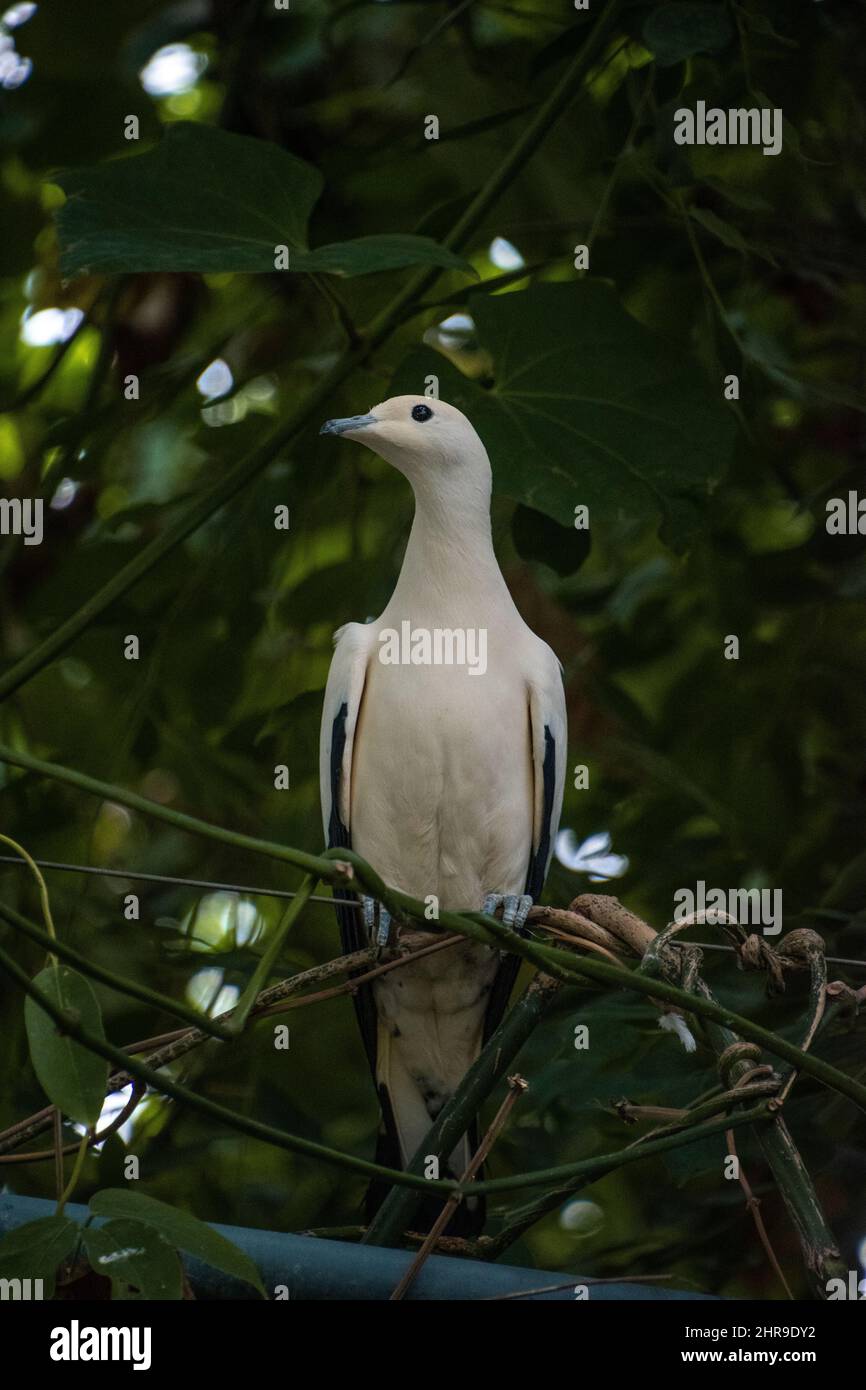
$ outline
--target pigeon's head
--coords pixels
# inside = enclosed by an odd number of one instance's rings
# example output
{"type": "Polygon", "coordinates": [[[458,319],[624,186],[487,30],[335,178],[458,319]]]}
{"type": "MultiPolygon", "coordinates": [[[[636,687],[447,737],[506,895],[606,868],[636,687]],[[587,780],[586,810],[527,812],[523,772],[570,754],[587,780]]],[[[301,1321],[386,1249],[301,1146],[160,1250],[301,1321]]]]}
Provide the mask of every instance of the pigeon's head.
{"type": "Polygon", "coordinates": [[[460,477],[482,483],[490,478],[490,466],[484,446],[470,422],[459,410],[443,401],[419,396],[407,395],[392,398],[376,406],[368,414],[327,421],[319,433],[340,435],[362,443],[399,470],[414,484],[460,477]]]}

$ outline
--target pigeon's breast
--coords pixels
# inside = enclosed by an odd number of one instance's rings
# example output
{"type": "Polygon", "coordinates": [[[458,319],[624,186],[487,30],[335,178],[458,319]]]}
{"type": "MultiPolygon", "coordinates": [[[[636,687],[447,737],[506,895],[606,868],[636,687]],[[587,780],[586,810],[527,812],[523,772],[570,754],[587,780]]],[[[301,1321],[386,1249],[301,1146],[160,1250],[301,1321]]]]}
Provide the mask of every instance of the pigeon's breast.
{"type": "MultiPolygon", "coordinates": [[[[467,657],[464,663],[437,661],[433,636],[428,653],[416,639],[401,640],[388,652],[374,648],[367,675],[355,741],[352,772],[351,829],[353,848],[370,861],[388,883],[422,899],[434,894],[444,909],[479,909],[487,892],[522,893],[532,847],[533,793],[529,705],[518,652],[468,642],[464,653],[452,646],[450,655],[467,657]]],[[[438,654],[448,657],[447,638],[442,641],[438,654]]]]}

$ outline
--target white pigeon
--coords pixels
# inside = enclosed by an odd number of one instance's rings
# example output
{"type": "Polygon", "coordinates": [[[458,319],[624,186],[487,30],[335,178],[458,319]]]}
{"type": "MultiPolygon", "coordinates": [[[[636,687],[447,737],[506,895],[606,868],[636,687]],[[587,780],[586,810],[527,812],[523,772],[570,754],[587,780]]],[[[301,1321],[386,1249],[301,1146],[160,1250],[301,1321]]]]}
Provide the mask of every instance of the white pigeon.
{"type": "MultiPolygon", "coordinates": [[[[566,711],[560,664],[550,647],[530,630],[514,605],[494,554],[490,527],[491,467],[483,444],[465,415],[443,401],[403,395],[375,406],[369,414],[328,421],[320,431],[360,441],[404,474],[415,491],[415,515],[399,578],[384,612],[371,622],[347,624],[338,630],[324,701],[320,757],[323,818],[329,846],[352,846],[390,886],[449,910],[503,909],[503,920],[520,929],[544,882],[559,822],[566,760],[566,711]]],[[[455,1090],[503,1014],[519,964],[519,958],[470,942],[391,972],[359,991],[356,1006],[385,1121],[376,1158],[390,1166],[406,1166],[441,1108],[455,1090]]],[[[338,908],[344,951],[388,939],[389,918],[368,900],[358,908],[338,908]]],[[[450,1157],[451,1172],[460,1176],[476,1138],[469,1133],[450,1157]]]]}

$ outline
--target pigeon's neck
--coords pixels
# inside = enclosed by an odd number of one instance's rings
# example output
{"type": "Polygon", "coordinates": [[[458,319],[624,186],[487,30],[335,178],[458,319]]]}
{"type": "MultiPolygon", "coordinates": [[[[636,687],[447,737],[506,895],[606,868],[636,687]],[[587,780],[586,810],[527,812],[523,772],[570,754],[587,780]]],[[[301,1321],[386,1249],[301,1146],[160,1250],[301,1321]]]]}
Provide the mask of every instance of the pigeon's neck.
{"type": "Polygon", "coordinates": [[[467,599],[494,602],[500,600],[511,601],[493,549],[490,518],[490,490],[488,486],[465,492],[458,498],[450,499],[418,485],[415,489],[416,510],[400,576],[394,595],[395,600],[409,600],[428,595],[434,604],[462,608],[467,599]]]}

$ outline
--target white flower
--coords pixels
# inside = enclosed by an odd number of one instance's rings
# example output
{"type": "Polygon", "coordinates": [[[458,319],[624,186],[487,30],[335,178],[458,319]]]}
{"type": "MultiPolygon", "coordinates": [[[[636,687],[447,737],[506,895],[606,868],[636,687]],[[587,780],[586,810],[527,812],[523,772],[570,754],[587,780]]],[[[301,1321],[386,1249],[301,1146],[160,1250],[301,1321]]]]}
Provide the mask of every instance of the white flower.
{"type": "Polygon", "coordinates": [[[558,833],[555,846],[555,857],[564,867],[579,872],[587,873],[592,882],[619,877],[627,870],[629,862],[627,857],[613,853],[611,849],[611,840],[608,832],[593,833],[578,845],[574,831],[566,829],[558,833]]]}

